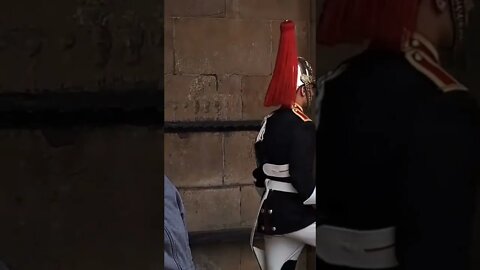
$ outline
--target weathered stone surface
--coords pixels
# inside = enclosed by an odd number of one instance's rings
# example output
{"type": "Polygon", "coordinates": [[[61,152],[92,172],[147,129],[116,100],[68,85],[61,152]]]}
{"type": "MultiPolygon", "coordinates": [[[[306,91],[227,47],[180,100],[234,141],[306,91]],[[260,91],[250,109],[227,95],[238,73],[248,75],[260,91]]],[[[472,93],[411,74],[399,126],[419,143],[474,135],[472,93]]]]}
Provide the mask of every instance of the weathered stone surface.
{"type": "Polygon", "coordinates": [[[0,7],[0,18],[2,18],[0,33],[0,92],[17,92],[81,88],[94,91],[107,87],[116,89],[125,87],[124,83],[151,82],[158,81],[162,73],[163,54],[163,44],[160,37],[163,30],[163,21],[159,17],[164,14],[157,1],[145,0],[141,6],[130,0],[115,4],[111,1],[54,1],[55,8],[38,2],[27,0],[13,2],[1,2],[0,7]]]}
{"type": "Polygon", "coordinates": [[[223,136],[217,133],[195,133],[191,134],[165,134],[165,173],[177,187],[195,187],[218,186],[222,185],[223,177],[223,136]]]}
{"type": "Polygon", "coordinates": [[[238,75],[221,75],[217,76],[218,80],[218,91],[220,96],[224,98],[221,117],[219,117],[223,120],[241,120],[242,116],[242,77],[238,75]]]}
{"type": "Polygon", "coordinates": [[[174,51],[173,40],[174,42],[173,33],[173,29],[174,23],[172,18],[165,18],[164,33],[164,74],[173,74],[174,72],[174,51]]]}
{"type": "Polygon", "coordinates": [[[226,188],[181,190],[181,194],[186,210],[186,215],[188,230],[191,231],[201,231],[216,230],[228,228],[238,228],[241,222],[240,213],[240,188],[236,187],[231,188],[226,188]]]}
{"type": "Polygon", "coordinates": [[[270,59],[271,55],[271,34],[269,22],[263,21],[234,20],[201,18],[182,18],[175,21],[175,72],[181,74],[242,74],[267,75],[271,73],[270,59]]]}
{"type": "Polygon", "coordinates": [[[2,166],[2,177],[0,183],[0,211],[3,217],[0,226],[0,237],[2,241],[0,248],[2,259],[11,264],[14,269],[96,269],[108,269],[113,266],[117,269],[149,269],[150,265],[160,260],[156,250],[160,246],[161,236],[157,228],[161,226],[162,209],[158,207],[161,203],[163,135],[160,130],[123,127],[110,129],[71,130],[76,136],[73,144],[55,149],[49,145],[41,131],[0,130],[0,162],[2,166]]]}
{"type": "Polygon", "coordinates": [[[275,108],[265,108],[263,104],[265,95],[267,91],[271,78],[270,76],[244,76],[242,83],[242,118],[245,120],[261,120],[275,108]]]}
{"type": "Polygon", "coordinates": [[[242,227],[249,227],[253,226],[259,207],[261,197],[257,192],[254,186],[245,186],[241,187],[241,211],[242,227]]]}
{"type": "Polygon", "coordinates": [[[241,259],[240,270],[248,270],[255,269],[259,268],[258,264],[251,249],[249,245],[245,244],[244,244],[242,245],[241,246],[241,259]]]}
{"type": "Polygon", "coordinates": [[[285,0],[264,0],[260,1],[254,0],[233,0],[232,6],[236,7],[236,10],[240,18],[251,19],[258,19],[263,20],[267,19],[274,20],[284,20],[288,19],[293,20],[304,20],[310,17],[311,13],[311,0],[299,0],[295,1],[285,0]]]}
{"type": "Polygon", "coordinates": [[[165,80],[165,120],[168,121],[203,120],[208,119],[217,119],[221,109],[219,102],[215,103],[215,99],[217,96],[217,81],[215,76],[192,76],[166,75],[165,80]]]}
{"type": "Polygon", "coordinates": [[[237,0],[225,0],[226,4],[226,15],[225,13],[226,18],[239,18],[240,16],[240,12],[239,1],[237,0]]]}
{"type": "Polygon", "coordinates": [[[238,132],[238,133],[225,134],[225,152],[224,156],[225,164],[225,184],[249,184],[253,183],[252,172],[255,167],[254,144],[257,132],[238,132]]]}
{"type": "Polygon", "coordinates": [[[165,17],[170,17],[221,17],[225,16],[225,12],[226,8],[225,4],[225,0],[210,0],[206,1],[202,0],[185,0],[181,1],[173,0],[165,0],[165,17]]]}
{"type": "Polygon", "coordinates": [[[172,121],[214,120],[237,120],[241,119],[241,80],[240,76],[234,75],[224,75],[220,76],[206,75],[195,76],[177,75],[166,75],[165,80],[165,121],[172,121]]]}
{"type": "MultiPolygon", "coordinates": [[[[308,61],[313,63],[315,60],[310,57],[310,47],[314,44],[310,37],[310,26],[308,21],[301,20],[303,21],[295,21],[296,27],[297,47],[299,56],[305,57],[308,61]]],[[[272,72],[275,65],[276,58],[278,50],[278,46],[280,38],[280,27],[281,21],[272,21],[272,40],[273,44],[272,49],[273,49],[272,56],[272,72]]],[[[306,16],[305,19],[309,19],[306,16]]]]}
{"type": "Polygon", "coordinates": [[[226,269],[237,270],[243,269],[240,267],[242,260],[241,254],[242,248],[236,244],[221,244],[219,245],[203,246],[193,247],[192,250],[193,259],[197,270],[222,270],[226,269]]]}

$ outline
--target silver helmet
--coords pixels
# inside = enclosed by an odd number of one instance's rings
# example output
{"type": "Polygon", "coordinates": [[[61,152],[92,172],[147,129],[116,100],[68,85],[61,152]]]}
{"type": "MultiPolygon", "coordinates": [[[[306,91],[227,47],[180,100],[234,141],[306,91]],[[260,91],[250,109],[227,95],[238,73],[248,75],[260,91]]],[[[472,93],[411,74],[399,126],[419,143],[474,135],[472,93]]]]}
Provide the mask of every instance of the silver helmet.
{"type": "Polygon", "coordinates": [[[304,59],[305,58],[299,57],[298,58],[298,62],[297,85],[297,91],[303,88],[305,89],[305,93],[307,98],[307,109],[311,106],[314,93],[315,85],[315,78],[313,72],[313,70],[309,62],[304,59]]]}
{"type": "Polygon", "coordinates": [[[298,57],[298,64],[297,85],[297,89],[304,85],[306,85],[315,84],[315,80],[312,67],[311,66],[309,62],[307,61],[302,57],[298,57]]]}

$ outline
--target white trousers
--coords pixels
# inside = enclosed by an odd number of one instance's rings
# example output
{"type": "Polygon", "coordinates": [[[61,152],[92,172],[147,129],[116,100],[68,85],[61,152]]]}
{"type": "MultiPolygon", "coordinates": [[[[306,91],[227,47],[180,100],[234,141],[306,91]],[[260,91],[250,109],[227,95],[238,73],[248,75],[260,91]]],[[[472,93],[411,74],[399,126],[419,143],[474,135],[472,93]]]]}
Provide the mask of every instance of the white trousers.
{"type": "Polygon", "coordinates": [[[305,228],[298,231],[282,235],[264,236],[265,246],[266,270],[281,270],[284,264],[290,260],[297,261],[305,245],[316,246],[316,221],[314,223],[305,228]]]}

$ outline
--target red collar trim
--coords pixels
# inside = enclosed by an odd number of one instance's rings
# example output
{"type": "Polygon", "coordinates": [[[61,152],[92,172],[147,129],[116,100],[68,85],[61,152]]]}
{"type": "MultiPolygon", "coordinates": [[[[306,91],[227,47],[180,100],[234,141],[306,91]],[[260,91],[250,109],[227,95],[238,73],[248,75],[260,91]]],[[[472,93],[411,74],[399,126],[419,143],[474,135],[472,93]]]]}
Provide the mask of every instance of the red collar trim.
{"type": "Polygon", "coordinates": [[[292,106],[292,108],[299,110],[302,112],[303,112],[303,110],[302,105],[301,107],[298,103],[294,103],[292,106]]]}
{"type": "Polygon", "coordinates": [[[413,49],[414,50],[418,50],[425,54],[437,63],[440,63],[439,53],[433,44],[421,34],[414,32],[407,41],[405,45],[405,50],[408,51],[413,49]]]}

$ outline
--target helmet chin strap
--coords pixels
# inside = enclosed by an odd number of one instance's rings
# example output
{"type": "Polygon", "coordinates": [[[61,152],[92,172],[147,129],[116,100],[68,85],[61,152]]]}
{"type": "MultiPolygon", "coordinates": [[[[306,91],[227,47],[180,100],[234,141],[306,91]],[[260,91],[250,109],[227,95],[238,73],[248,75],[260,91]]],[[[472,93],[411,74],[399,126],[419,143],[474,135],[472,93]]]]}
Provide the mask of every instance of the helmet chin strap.
{"type": "Polygon", "coordinates": [[[452,45],[452,51],[453,61],[455,65],[464,68],[466,64],[465,43],[466,14],[465,0],[449,0],[451,12],[453,28],[454,28],[454,37],[452,45]]]}
{"type": "Polygon", "coordinates": [[[300,87],[299,87],[297,91],[303,91],[303,95],[305,96],[306,102],[302,107],[303,107],[305,112],[310,112],[311,108],[312,110],[313,92],[313,85],[311,84],[305,84],[300,87]]]}
{"type": "Polygon", "coordinates": [[[298,57],[298,74],[297,83],[298,91],[303,91],[302,95],[304,95],[306,99],[306,104],[303,105],[305,111],[310,111],[313,99],[313,89],[315,82],[313,75],[313,70],[310,64],[303,57],[298,57]]]}

